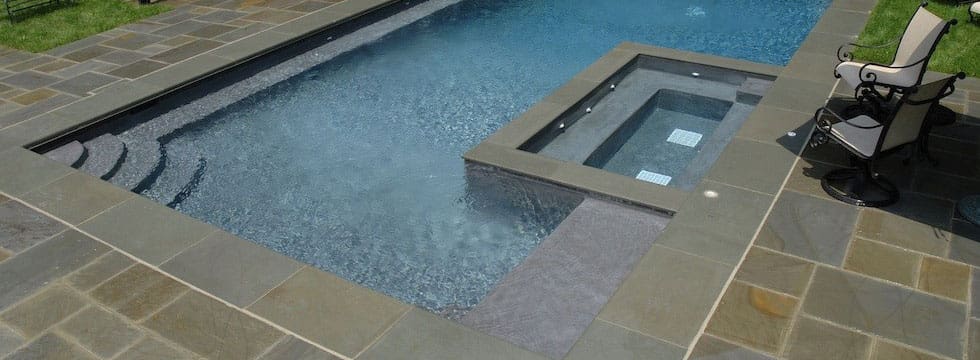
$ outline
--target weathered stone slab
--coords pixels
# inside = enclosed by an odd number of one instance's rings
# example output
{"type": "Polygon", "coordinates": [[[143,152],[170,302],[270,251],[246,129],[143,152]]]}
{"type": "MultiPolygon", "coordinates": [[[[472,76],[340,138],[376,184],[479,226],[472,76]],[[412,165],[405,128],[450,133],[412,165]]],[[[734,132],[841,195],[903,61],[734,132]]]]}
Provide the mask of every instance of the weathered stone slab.
{"type": "Polygon", "coordinates": [[[71,272],[83,266],[94,259],[109,251],[108,247],[75,231],[67,231],[35,246],[15,256],[0,263],[0,311],[33,293],[53,280],[71,272]]]}

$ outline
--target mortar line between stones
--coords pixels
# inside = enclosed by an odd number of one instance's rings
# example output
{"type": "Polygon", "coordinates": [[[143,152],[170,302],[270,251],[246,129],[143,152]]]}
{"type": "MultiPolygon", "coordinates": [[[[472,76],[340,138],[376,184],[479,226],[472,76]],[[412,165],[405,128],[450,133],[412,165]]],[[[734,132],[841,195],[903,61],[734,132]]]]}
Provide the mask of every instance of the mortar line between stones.
{"type": "Polygon", "coordinates": [[[393,322],[383,331],[375,338],[369,343],[353,357],[355,359],[359,357],[369,350],[394,328],[397,324],[405,318],[413,309],[412,307],[409,307],[397,320],[393,322]]]}
{"type": "Polygon", "coordinates": [[[761,285],[750,282],[736,277],[733,281],[734,282],[757,288],[779,295],[792,298],[797,300],[802,301],[804,295],[795,295],[784,292],[761,285]]]}
{"type": "Polygon", "coordinates": [[[808,294],[816,274],[818,266],[814,266],[804,288],[804,290],[801,294],[795,310],[795,315],[791,318],[787,328],[788,330],[784,337],[775,354],[777,357],[781,355],[784,356],[788,355],[787,352],[790,346],[790,341],[794,333],[796,325],[803,314],[803,304],[808,294]]]}
{"type": "Polygon", "coordinates": [[[658,247],[666,249],[686,255],[697,258],[704,261],[724,266],[725,267],[731,267],[735,264],[721,262],[721,261],[709,258],[702,255],[694,254],[681,249],[677,249],[673,247],[655,243],[650,247],[651,251],[654,247],[658,247]]]}
{"type": "Polygon", "coordinates": [[[216,227],[215,226],[211,231],[206,234],[199,239],[196,240],[192,243],[181,249],[169,257],[160,262],[161,267],[174,259],[178,256],[184,253],[184,252],[200,243],[205,239],[222,230],[216,227]]]}
{"type": "Polygon", "coordinates": [[[309,266],[301,263],[301,265],[292,273],[281,281],[276,284],[270,288],[248,304],[242,307],[244,308],[248,308],[256,304],[260,300],[277,288],[281,286],[289,280],[296,276],[299,272],[309,266]]]}
{"type": "Polygon", "coordinates": [[[654,339],[676,346],[680,348],[685,348],[684,346],[668,340],[655,336],[651,335],[639,330],[628,327],[624,325],[620,324],[601,318],[598,315],[595,319],[607,324],[632,332],[654,339]]]}
{"type": "Polygon", "coordinates": [[[970,267],[970,273],[968,277],[966,301],[965,322],[962,330],[964,335],[961,339],[964,357],[968,357],[970,353],[971,345],[969,340],[970,336],[971,321],[973,301],[973,282],[977,280],[974,277],[974,269],[970,267]]]}

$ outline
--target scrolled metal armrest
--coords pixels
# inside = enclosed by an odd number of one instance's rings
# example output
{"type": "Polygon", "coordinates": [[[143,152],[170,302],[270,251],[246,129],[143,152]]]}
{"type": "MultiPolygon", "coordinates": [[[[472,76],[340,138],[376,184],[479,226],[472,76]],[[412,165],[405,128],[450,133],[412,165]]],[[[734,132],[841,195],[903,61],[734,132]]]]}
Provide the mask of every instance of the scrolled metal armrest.
{"type": "Polygon", "coordinates": [[[852,119],[845,119],[827,107],[822,107],[817,110],[814,117],[815,122],[818,130],[825,133],[830,133],[831,129],[834,124],[823,118],[823,113],[828,113],[838,120],[839,122],[855,128],[866,129],[871,129],[883,126],[879,123],[873,126],[868,126],[858,125],[849,121],[852,119]]]}
{"type": "Polygon", "coordinates": [[[853,61],[853,53],[850,51],[845,51],[845,47],[855,47],[873,49],[883,48],[893,46],[901,40],[902,36],[900,36],[885,43],[876,45],[869,45],[854,43],[847,43],[840,46],[837,51],[837,57],[840,62],[853,61]]]}

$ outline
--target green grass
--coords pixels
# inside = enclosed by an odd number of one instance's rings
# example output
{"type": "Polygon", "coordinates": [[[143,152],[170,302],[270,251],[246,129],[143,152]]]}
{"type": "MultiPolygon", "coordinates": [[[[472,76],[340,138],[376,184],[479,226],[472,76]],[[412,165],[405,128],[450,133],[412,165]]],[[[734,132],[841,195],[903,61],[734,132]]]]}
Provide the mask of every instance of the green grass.
{"type": "MultiPolygon", "coordinates": [[[[980,23],[970,23],[966,5],[958,6],[959,0],[939,0],[929,3],[928,10],[945,19],[955,18],[959,21],[941,41],[929,64],[930,70],[946,73],[956,73],[962,71],[973,77],[980,76],[980,23]]],[[[870,45],[886,43],[900,36],[921,0],[880,0],[877,5],[857,43],[870,45]]],[[[858,49],[854,55],[858,60],[889,64],[893,58],[895,47],[881,49],[858,49]]]]}
{"type": "Polygon", "coordinates": [[[8,21],[5,10],[0,18],[0,45],[35,52],[44,51],[65,44],[132,22],[170,10],[168,6],[160,4],[146,5],[138,5],[134,1],[112,0],[75,0],[74,2],[61,5],[54,5],[25,13],[14,14],[18,21],[12,24],[8,21]]]}

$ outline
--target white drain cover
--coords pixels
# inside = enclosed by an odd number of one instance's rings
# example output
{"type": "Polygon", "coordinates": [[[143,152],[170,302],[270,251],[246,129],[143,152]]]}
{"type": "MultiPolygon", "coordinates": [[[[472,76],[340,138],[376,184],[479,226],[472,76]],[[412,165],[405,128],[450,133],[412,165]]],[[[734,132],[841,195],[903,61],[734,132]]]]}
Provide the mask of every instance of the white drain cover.
{"type": "Polygon", "coordinates": [[[666,175],[648,171],[642,170],[636,177],[636,179],[653,183],[666,186],[672,179],[672,177],[666,175]]]}
{"type": "Polygon", "coordinates": [[[695,147],[699,143],[702,138],[702,134],[694,132],[684,130],[680,129],[674,129],[667,139],[668,142],[670,142],[690,147],[695,147]]]}

